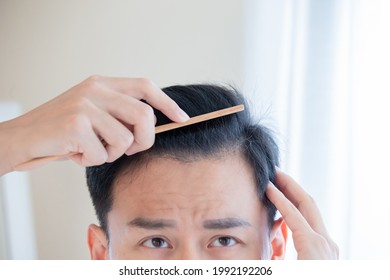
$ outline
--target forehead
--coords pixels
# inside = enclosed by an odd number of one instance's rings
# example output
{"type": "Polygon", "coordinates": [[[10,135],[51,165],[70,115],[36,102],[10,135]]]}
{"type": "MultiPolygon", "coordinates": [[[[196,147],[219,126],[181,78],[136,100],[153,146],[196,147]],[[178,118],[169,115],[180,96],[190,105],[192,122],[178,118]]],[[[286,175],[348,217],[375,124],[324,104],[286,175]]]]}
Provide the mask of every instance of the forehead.
{"type": "Polygon", "coordinates": [[[256,182],[252,167],[237,152],[222,157],[214,158],[200,159],[189,162],[184,162],[169,158],[156,158],[149,161],[143,166],[138,168],[133,172],[122,172],[114,184],[112,209],[109,214],[109,218],[122,218],[129,221],[136,217],[164,218],[187,221],[200,222],[205,219],[212,219],[224,217],[238,217],[248,219],[256,219],[263,208],[257,194],[256,182]]]}

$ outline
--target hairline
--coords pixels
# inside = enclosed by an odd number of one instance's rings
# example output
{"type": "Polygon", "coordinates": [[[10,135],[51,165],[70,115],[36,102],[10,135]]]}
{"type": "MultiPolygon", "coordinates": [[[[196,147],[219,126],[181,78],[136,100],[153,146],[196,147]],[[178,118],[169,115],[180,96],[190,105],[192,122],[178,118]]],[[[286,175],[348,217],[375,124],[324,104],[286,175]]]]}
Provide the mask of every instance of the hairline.
{"type": "MultiPolygon", "coordinates": [[[[254,180],[255,188],[255,192],[260,203],[268,212],[267,206],[263,203],[262,199],[258,193],[258,184],[255,172],[255,167],[250,162],[243,149],[242,145],[237,144],[235,147],[226,148],[212,154],[206,155],[199,154],[184,156],[185,152],[180,155],[165,153],[161,153],[148,150],[134,156],[138,156],[137,161],[132,161],[130,165],[122,164],[119,169],[110,187],[111,188],[110,193],[111,195],[109,208],[105,216],[105,224],[107,228],[103,228],[109,241],[108,214],[111,210],[114,203],[114,199],[115,189],[120,179],[127,175],[135,176],[139,176],[144,169],[151,161],[165,159],[185,163],[190,163],[202,160],[219,160],[231,156],[237,155],[249,165],[254,180]]],[[[269,232],[270,233],[273,221],[267,221],[269,232]]],[[[269,219],[268,214],[266,219],[269,219]]]]}

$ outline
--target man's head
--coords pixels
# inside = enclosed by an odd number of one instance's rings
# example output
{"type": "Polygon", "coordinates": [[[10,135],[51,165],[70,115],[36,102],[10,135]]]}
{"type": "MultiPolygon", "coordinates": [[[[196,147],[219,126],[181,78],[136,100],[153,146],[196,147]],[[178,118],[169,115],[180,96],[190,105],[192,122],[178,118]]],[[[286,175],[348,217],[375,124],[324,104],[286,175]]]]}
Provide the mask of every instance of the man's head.
{"type": "MultiPolygon", "coordinates": [[[[273,181],[275,176],[275,167],[278,163],[278,148],[269,131],[264,127],[255,123],[246,105],[246,111],[162,133],[157,135],[153,147],[146,151],[130,156],[123,156],[114,162],[95,167],[87,167],[87,181],[92,199],[101,227],[90,226],[88,239],[92,258],[169,259],[193,258],[202,259],[247,259],[283,257],[286,231],[282,220],[274,221],[276,209],[265,196],[265,189],[269,181],[273,181]]],[[[191,117],[240,104],[246,103],[242,95],[232,88],[210,85],[170,86],[162,90],[169,96],[191,117]]],[[[156,110],[157,125],[168,123],[168,118],[156,110]]]]}

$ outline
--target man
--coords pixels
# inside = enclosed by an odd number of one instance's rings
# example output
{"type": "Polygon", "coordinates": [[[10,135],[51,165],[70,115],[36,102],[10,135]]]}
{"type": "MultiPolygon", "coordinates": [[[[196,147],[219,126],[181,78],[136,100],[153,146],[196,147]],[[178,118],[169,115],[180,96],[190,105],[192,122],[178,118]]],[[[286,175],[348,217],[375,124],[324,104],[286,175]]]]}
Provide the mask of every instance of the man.
{"type": "MultiPolygon", "coordinates": [[[[174,253],[165,253],[164,258],[228,258],[226,253],[205,253],[205,248],[227,248],[240,249],[239,258],[255,258],[260,257],[283,258],[286,233],[283,220],[271,221],[272,209],[264,195],[264,183],[252,182],[258,174],[254,174],[254,166],[233,149],[228,153],[213,153],[214,157],[208,157],[209,147],[196,159],[196,153],[186,162],[175,160],[171,157],[164,160],[163,154],[153,162],[143,155],[143,164],[133,164],[131,177],[126,176],[126,168],[107,173],[107,179],[112,181],[112,199],[103,195],[101,204],[108,203],[109,207],[97,208],[103,227],[90,226],[88,240],[92,258],[159,258],[153,250],[156,246],[161,254],[174,249],[174,253]],[[134,248],[120,249],[130,243],[126,236],[120,237],[120,231],[128,231],[129,227],[141,234],[152,229],[165,229],[164,235],[147,235],[137,243],[139,251],[145,247],[154,252],[147,255],[134,254],[134,248]],[[206,238],[205,232],[235,229],[247,232],[251,240],[225,231],[211,237],[206,241],[200,238],[199,231],[206,238]],[[246,192],[237,193],[228,183],[234,178],[246,192]],[[182,179],[187,177],[186,184],[195,184],[196,188],[177,189],[182,179]],[[129,203],[137,203],[138,210],[150,209],[150,213],[140,211],[128,212],[129,203]],[[189,224],[192,231],[195,225],[199,227],[195,234],[183,231],[189,224]],[[255,251],[241,250],[245,246],[259,246],[255,251]],[[172,241],[165,235],[168,230],[176,233],[172,241]],[[193,242],[183,239],[183,234],[194,237],[193,242]],[[143,185],[135,179],[143,178],[150,180],[143,185]],[[151,191],[155,192],[155,197],[141,197],[151,191]],[[136,214],[138,219],[122,216],[130,213],[136,214]],[[189,213],[194,215],[190,218],[177,216],[189,213]],[[167,182],[166,190],[157,185],[167,182]],[[209,185],[216,186],[212,193],[210,188],[204,188],[209,185]],[[239,212],[241,208],[248,209],[249,205],[255,208],[239,212]],[[260,226],[257,237],[253,229],[260,226]],[[229,210],[225,205],[238,206],[229,210]],[[167,171],[157,169],[165,165],[167,171]],[[260,192],[252,191],[260,185],[260,192]],[[157,221],[152,215],[160,214],[157,221]],[[168,195],[176,195],[173,201],[168,195]],[[204,191],[210,192],[205,199],[204,191]],[[139,198],[132,201],[126,201],[134,197],[139,198]],[[171,201],[166,208],[163,203],[171,201]],[[131,181],[140,187],[131,186],[131,181]],[[232,174],[238,174],[233,177],[225,177],[232,174]],[[190,199],[180,201],[180,197],[190,199]],[[225,189],[216,189],[221,185],[225,189]],[[176,250],[180,244],[180,253],[176,250]],[[203,243],[203,250],[198,250],[203,243]],[[204,178],[198,175],[204,173],[204,178]]],[[[81,166],[94,166],[116,161],[115,166],[123,160],[133,158],[120,157],[124,154],[131,156],[150,148],[155,140],[155,119],[152,107],[159,110],[173,121],[182,122],[188,120],[188,115],[170,98],[149,80],[136,78],[118,78],[93,76],[46,103],[19,117],[0,123],[0,176],[17,169],[24,163],[38,158],[76,153],[69,158],[81,166]],[[106,145],[101,144],[102,137],[106,145]]],[[[295,248],[299,259],[330,259],[338,257],[338,249],[327,233],[319,211],[310,196],[291,178],[277,169],[274,181],[278,189],[270,182],[265,191],[268,198],[278,209],[291,230],[295,248]]],[[[273,179],[273,166],[268,166],[268,174],[264,173],[262,178],[273,179]]],[[[171,133],[181,133],[186,130],[181,129],[171,133]]],[[[158,115],[159,122],[163,122],[163,116],[158,115]]],[[[276,164],[276,154],[272,154],[276,164]]],[[[28,168],[38,167],[30,164],[28,168]]],[[[225,134],[216,134],[223,138],[225,134]]],[[[172,150],[177,151],[177,145],[172,150]]]]}
{"type": "MultiPolygon", "coordinates": [[[[92,259],[284,259],[287,234],[286,223],[282,217],[274,221],[276,209],[269,199],[277,206],[291,229],[299,258],[305,259],[338,258],[337,248],[327,233],[318,210],[308,195],[289,177],[275,168],[278,163],[278,150],[270,132],[264,127],[255,122],[246,105],[246,111],[174,130],[156,135],[154,145],[148,150],[129,156],[124,156],[110,163],[87,168],[87,181],[100,226],[90,225],[88,232],[88,242],[92,259]],[[273,182],[282,190],[286,197],[269,182],[273,182]]],[[[244,98],[234,89],[211,85],[190,85],[165,88],[164,92],[188,114],[194,116],[244,103],[244,98]]],[[[156,110],[157,125],[164,124],[170,121],[160,112],[156,110]]]]}

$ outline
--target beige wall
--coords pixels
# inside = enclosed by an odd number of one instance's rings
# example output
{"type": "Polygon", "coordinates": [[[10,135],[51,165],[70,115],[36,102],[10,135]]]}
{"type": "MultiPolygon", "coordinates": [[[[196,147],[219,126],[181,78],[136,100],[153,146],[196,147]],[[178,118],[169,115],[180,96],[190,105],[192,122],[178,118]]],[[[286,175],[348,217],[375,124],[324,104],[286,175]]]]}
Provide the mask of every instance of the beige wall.
{"type": "MultiPolygon", "coordinates": [[[[0,4],[0,101],[9,100],[18,100],[25,110],[29,110],[60,93],[92,74],[115,76],[140,76],[150,78],[160,86],[182,83],[222,81],[242,85],[243,55],[243,0],[175,0],[153,1],[149,0],[109,1],[75,0],[61,1],[44,0],[26,1],[2,0],[0,4]]],[[[83,169],[69,162],[57,162],[30,173],[38,252],[38,257],[42,259],[82,259],[89,258],[86,242],[86,230],[89,223],[96,220],[85,184],[83,169]]]]}

